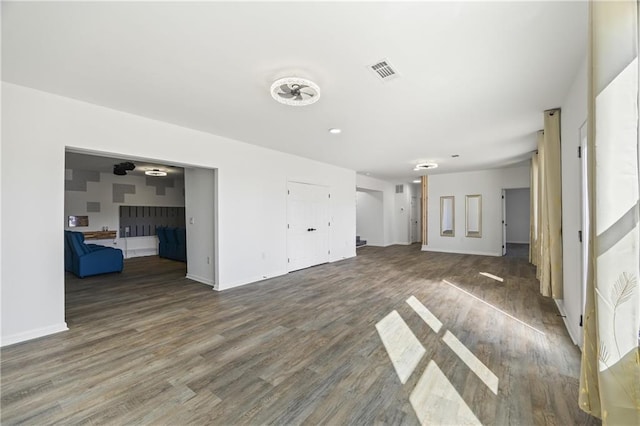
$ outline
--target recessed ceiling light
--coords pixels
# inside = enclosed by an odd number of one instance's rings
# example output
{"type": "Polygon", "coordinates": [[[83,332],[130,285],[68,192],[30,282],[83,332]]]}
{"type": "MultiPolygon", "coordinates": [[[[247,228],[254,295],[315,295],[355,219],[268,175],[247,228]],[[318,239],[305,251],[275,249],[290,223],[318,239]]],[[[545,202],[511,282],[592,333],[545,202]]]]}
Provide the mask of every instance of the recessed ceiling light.
{"type": "Polygon", "coordinates": [[[454,154],[450,156],[453,158],[457,158],[461,155],[457,154],[454,154]]]}
{"type": "Polygon", "coordinates": [[[167,172],[159,170],[160,169],[151,169],[153,170],[149,170],[145,171],[145,175],[153,176],[156,177],[167,176],[167,172]]]}
{"type": "Polygon", "coordinates": [[[415,166],[414,171],[418,171],[436,168],[438,167],[438,164],[436,163],[420,163],[415,166]]]}
{"type": "Polygon", "coordinates": [[[341,129],[337,128],[331,128],[327,131],[329,131],[329,133],[334,134],[339,134],[341,133],[341,129]]]}
{"type": "Polygon", "coordinates": [[[419,179],[415,180],[413,180],[413,183],[421,183],[421,180],[419,179]]]}

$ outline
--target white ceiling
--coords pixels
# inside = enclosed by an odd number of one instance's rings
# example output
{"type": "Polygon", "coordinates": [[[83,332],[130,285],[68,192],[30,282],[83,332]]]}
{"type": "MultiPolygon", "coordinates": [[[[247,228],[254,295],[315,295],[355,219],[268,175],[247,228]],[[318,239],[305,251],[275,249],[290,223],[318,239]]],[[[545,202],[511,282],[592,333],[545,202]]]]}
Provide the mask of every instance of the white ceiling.
{"type": "Polygon", "coordinates": [[[184,169],[180,167],[142,160],[135,158],[118,158],[74,152],[65,152],[65,168],[75,170],[86,170],[107,173],[113,173],[113,165],[125,162],[131,162],[135,164],[135,169],[127,172],[128,175],[139,176],[145,176],[145,171],[156,169],[166,172],[168,177],[173,177],[182,178],[184,175],[184,169]]]}
{"type": "Polygon", "coordinates": [[[2,80],[342,166],[388,180],[407,180],[422,174],[411,170],[417,162],[434,161],[440,163],[437,173],[502,166],[524,160],[535,147],[535,132],[542,127],[542,110],[560,106],[586,53],[587,2],[533,2],[408,3],[272,2],[136,2],[2,3],[2,80]],[[322,88],[321,101],[307,107],[291,107],[274,102],[268,90],[275,79],[292,75],[310,78],[322,88]],[[366,66],[386,57],[401,74],[401,78],[382,83],[366,66]],[[342,135],[331,135],[326,131],[334,126],[343,129],[342,135]]]}

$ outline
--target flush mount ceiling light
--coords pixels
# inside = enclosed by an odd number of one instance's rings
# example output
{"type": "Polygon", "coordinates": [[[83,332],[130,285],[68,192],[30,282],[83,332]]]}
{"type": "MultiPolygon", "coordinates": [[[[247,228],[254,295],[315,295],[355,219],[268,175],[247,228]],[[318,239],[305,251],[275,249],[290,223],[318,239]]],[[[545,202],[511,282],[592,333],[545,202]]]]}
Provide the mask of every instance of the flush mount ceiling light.
{"type": "Polygon", "coordinates": [[[415,180],[413,180],[413,183],[421,183],[421,180],[419,179],[415,180]]]}
{"type": "Polygon", "coordinates": [[[160,169],[151,169],[153,170],[149,170],[145,171],[145,175],[152,176],[156,177],[167,176],[167,172],[159,170],[160,169]]]}
{"type": "Polygon", "coordinates": [[[420,163],[415,166],[414,171],[419,171],[437,168],[439,164],[435,163],[420,163]]]}
{"type": "Polygon", "coordinates": [[[339,134],[341,133],[341,129],[337,128],[331,128],[327,131],[329,131],[329,133],[334,134],[339,134]]]}
{"type": "Polygon", "coordinates": [[[303,106],[312,104],[318,101],[320,97],[320,89],[318,85],[311,81],[303,78],[291,77],[287,77],[275,81],[271,86],[270,92],[273,98],[282,104],[294,106],[303,106]]]}

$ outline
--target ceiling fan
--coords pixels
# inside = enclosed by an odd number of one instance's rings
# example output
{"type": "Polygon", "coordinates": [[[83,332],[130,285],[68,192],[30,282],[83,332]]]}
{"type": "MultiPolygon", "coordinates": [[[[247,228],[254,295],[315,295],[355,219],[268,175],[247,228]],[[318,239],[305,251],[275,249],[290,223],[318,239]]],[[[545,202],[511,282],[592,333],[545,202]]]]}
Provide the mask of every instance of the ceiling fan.
{"type": "Polygon", "coordinates": [[[288,99],[302,100],[306,97],[311,97],[315,96],[315,93],[305,92],[307,91],[302,90],[309,87],[308,85],[298,84],[293,84],[282,84],[280,87],[280,92],[278,92],[278,95],[283,98],[288,99]]]}
{"type": "Polygon", "coordinates": [[[290,77],[277,80],[271,85],[271,93],[273,98],[277,101],[283,104],[297,106],[308,105],[316,102],[320,96],[320,88],[313,82],[303,78],[290,77]]]}

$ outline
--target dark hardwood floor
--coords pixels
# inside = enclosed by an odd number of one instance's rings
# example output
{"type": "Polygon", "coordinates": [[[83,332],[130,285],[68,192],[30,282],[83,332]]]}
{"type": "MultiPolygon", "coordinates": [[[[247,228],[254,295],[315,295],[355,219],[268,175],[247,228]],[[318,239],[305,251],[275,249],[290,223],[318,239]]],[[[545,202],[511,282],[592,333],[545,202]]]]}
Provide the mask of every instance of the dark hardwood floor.
{"type": "Polygon", "coordinates": [[[420,407],[409,401],[428,365],[437,365],[447,385],[482,425],[551,425],[600,424],[597,420],[580,411],[577,404],[580,352],[571,342],[553,301],[539,295],[533,268],[521,257],[489,257],[421,252],[418,246],[361,247],[356,258],[312,268],[220,293],[185,278],[185,264],[153,257],[126,260],[124,273],[83,279],[67,276],[66,318],[70,331],[1,349],[1,424],[219,424],[418,424],[426,409],[444,424],[455,424],[457,408],[443,403],[420,407]],[[401,382],[375,326],[395,309],[425,350],[405,384],[401,382]],[[498,378],[496,395],[444,340],[446,332],[453,335],[498,378]],[[443,324],[436,333],[405,301],[412,295],[443,324]],[[478,274],[484,272],[503,278],[503,282],[478,274]]]}

